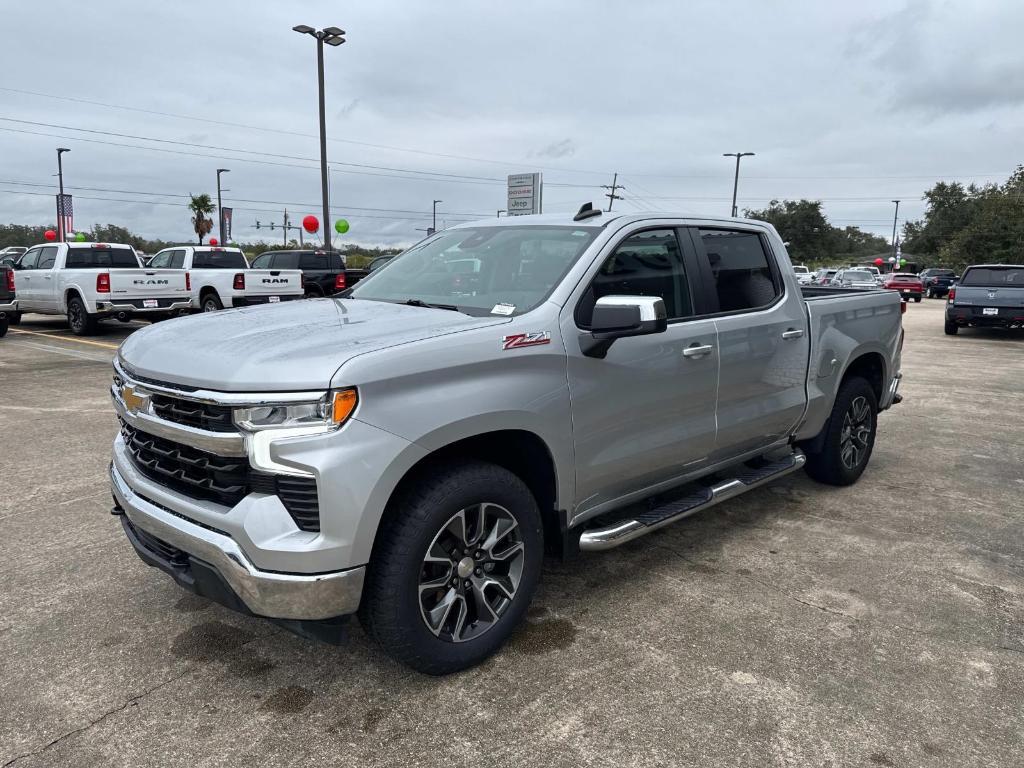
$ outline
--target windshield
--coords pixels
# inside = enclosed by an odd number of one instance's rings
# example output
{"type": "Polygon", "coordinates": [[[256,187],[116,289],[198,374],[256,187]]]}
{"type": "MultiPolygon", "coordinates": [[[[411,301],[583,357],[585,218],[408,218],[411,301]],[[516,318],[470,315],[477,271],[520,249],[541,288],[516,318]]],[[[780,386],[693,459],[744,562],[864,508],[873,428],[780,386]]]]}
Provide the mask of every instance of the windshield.
{"type": "Polygon", "coordinates": [[[69,246],[65,267],[69,269],[82,268],[139,268],[139,264],[134,251],[129,247],[108,247],[102,248],[91,246],[69,246]]]}
{"type": "Polygon", "coordinates": [[[962,286],[1000,286],[1024,288],[1024,266],[1009,266],[1005,267],[990,267],[970,268],[959,281],[962,286]]]}
{"type": "Polygon", "coordinates": [[[855,281],[860,281],[873,282],[875,277],[870,272],[864,271],[848,271],[844,273],[844,279],[855,281]]]}
{"type": "Polygon", "coordinates": [[[794,266],[793,269],[796,274],[808,274],[808,268],[805,266],[794,266]]]}
{"type": "Polygon", "coordinates": [[[574,262],[592,242],[599,229],[591,227],[509,226],[463,228],[447,231],[394,258],[385,270],[376,270],[357,284],[348,295],[352,298],[404,303],[411,301],[452,307],[471,315],[508,315],[525,313],[544,301],[574,262]]]}

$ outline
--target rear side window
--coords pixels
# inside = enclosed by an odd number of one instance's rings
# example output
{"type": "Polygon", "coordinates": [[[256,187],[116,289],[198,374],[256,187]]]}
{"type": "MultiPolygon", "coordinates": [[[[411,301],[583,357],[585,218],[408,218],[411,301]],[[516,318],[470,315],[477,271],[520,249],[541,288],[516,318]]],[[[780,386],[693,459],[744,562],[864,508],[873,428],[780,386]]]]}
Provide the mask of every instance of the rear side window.
{"type": "Polygon", "coordinates": [[[1000,286],[1024,288],[1024,267],[984,267],[980,268],[970,268],[959,281],[962,286],[1000,286]]]}
{"type": "Polygon", "coordinates": [[[299,260],[299,253],[288,253],[282,252],[274,255],[272,264],[274,269],[294,269],[298,268],[299,260]]]}
{"type": "Polygon", "coordinates": [[[239,251],[196,251],[193,258],[193,268],[200,269],[246,269],[248,265],[243,254],[239,251]]]}
{"type": "Polygon", "coordinates": [[[98,248],[90,246],[70,246],[65,265],[66,269],[85,268],[138,268],[139,264],[134,251],[129,247],[98,248]]]}
{"type": "Polygon", "coordinates": [[[298,267],[305,270],[325,270],[329,269],[328,254],[322,254],[308,253],[306,254],[301,254],[298,267]]]}
{"type": "Polygon", "coordinates": [[[668,320],[691,316],[693,312],[690,290],[675,231],[671,229],[641,231],[624,239],[603,264],[583,297],[577,310],[576,319],[580,327],[589,328],[596,300],[605,296],[658,296],[664,300],[668,320]]]}
{"type": "Polygon", "coordinates": [[[761,238],[757,233],[744,231],[717,229],[701,229],[700,234],[713,279],[721,312],[735,312],[765,307],[773,303],[781,293],[761,238]]]}

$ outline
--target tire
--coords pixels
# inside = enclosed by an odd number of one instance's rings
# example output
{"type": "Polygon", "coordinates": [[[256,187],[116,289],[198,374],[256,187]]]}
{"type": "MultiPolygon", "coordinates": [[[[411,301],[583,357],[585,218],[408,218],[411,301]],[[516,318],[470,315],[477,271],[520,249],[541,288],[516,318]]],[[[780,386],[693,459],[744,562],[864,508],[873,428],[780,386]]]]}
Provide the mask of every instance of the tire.
{"type": "Polygon", "coordinates": [[[223,309],[223,304],[216,293],[211,292],[207,294],[202,298],[201,307],[202,312],[213,312],[223,309]]]}
{"type": "Polygon", "coordinates": [[[925,292],[925,298],[931,299],[935,297],[931,288],[927,288],[925,292]]]}
{"type": "Polygon", "coordinates": [[[947,318],[944,325],[944,331],[946,335],[957,335],[959,328],[955,323],[951,321],[947,318]]]}
{"type": "Polygon", "coordinates": [[[67,315],[68,323],[73,334],[78,336],[82,336],[95,334],[97,327],[97,317],[88,313],[84,303],[81,298],[77,296],[73,296],[68,303],[67,315]]]}
{"type": "Polygon", "coordinates": [[[878,405],[874,390],[866,380],[860,377],[852,377],[842,383],[836,397],[832,412],[825,427],[824,443],[818,453],[808,453],[805,469],[812,478],[821,483],[838,486],[851,485],[859,479],[870,459],[876,434],[878,405]],[[847,434],[847,427],[853,421],[853,434],[847,434]],[[853,456],[848,453],[849,445],[853,446],[853,456]],[[866,432],[858,430],[858,424],[866,428],[866,432]]]}
{"type": "Polygon", "coordinates": [[[22,316],[22,312],[12,312],[7,314],[7,319],[10,325],[19,325],[21,321],[22,316]]]}
{"type": "Polygon", "coordinates": [[[922,301],[922,297],[921,296],[917,296],[913,298],[915,303],[919,303],[922,301]]]}
{"type": "Polygon", "coordinates": [[[0,316],[0,338],[4,337],[7,333],[9,324],[9,322],[6,316],[0,316]]]}
{"type": "Polygon", "coordinates": [[[520,478],[500,466],[467,460],[422,475],[392,501],[379,530],[368,570],[359,612],[360,621],[368,634],[393,658],[423,674],[444,675],[472,667],[497,652],[523,619],[539,579],[543,555],[542,520],[534,497],[520,478]],[[481,542],[499,530],[505,530],[488,551],[481,542]],[[436,589],[422,590],[422,585],[437,583],[436,589]]]}

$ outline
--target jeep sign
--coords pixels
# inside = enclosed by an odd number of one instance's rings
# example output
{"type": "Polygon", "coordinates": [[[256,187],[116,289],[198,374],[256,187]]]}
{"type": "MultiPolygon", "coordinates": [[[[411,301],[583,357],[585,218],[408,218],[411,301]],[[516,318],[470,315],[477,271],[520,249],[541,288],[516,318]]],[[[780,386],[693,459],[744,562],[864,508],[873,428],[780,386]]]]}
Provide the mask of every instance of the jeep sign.
{"type": "Polygon", "coordinates": [[[508,175],[507,216],[534,214],[542,212],[542,173],[508,175]]]}

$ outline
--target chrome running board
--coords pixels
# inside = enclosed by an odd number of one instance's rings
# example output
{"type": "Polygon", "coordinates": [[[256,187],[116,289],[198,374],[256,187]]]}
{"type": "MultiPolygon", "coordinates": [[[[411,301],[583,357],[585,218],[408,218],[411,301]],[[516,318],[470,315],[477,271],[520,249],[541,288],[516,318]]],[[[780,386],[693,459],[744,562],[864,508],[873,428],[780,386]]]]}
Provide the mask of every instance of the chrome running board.
{"type": "Polygon", "coordinates": [[[611,549],[760,486],[800,469],[806,462],[806,456],[799,450],[783,459],[754,469],[745,467],[733,477],[709,487],[700,488],[685,496],[678,498],[640,514],[605,527],[588,529],[582,533],[579,544],[581,551],[601,551],[611,549]]]}

